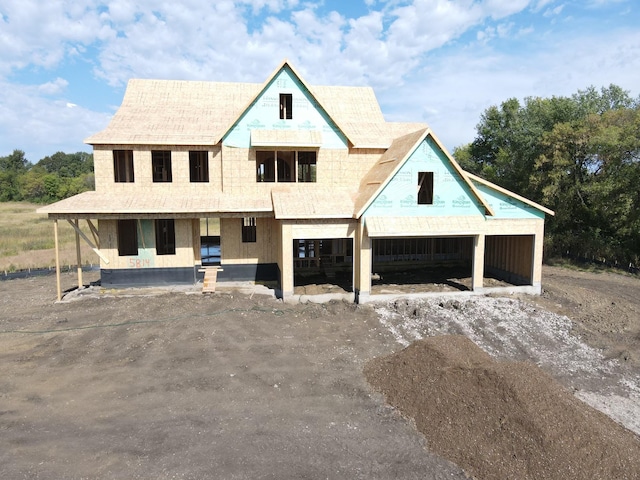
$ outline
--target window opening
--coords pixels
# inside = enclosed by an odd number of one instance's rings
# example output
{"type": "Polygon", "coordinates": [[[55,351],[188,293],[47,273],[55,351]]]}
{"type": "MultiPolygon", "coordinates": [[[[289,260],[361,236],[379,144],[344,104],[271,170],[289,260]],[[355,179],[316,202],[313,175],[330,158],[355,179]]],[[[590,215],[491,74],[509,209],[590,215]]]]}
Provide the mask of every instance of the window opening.
{"type": "Polygon", "coordinates": [[[134,175],[133,154],[133,150],[113,150],[114,170],[114,181],[117,183],[130,183],[134,182],[134,175]]]}
{"type": "Polygon", "coordinates": [[[208,156],[208,151],[189,151],[190,180],[191,183],[200,182],[209,182],[208,156]]]}
{"type": "Polygon", "coordinates": [[[295,182],[294,171],[294,164],[295,151],[278,151],[277,154],[277,182],[295,182]]]}
{"type": "Polygon", "coordinates": [[[118,252],[119,256],[133,256],[138,255],[137,220],[118,220],[117,225],[118,252]]]}
{"type": "Polygon", "coordinates": [[[256,235],[257,231],[256,224],[256,217],[245,217],[242,221],[242,243],[252,243],[256,242],[256,235]]]}
{"type": "Polygon", "coordinates": [[[159,219],[155,221],[156,251],[157,255],[171,255],[175,254],[175,223],[173,219],[159,219]]]}
{"type": "Polygon", "coordinates": [[[263,151],[257,151],[256,154],[257,174],[256,178],[257,182],[275,182],[275,152],[263,151]]]}
{"type": "Polygon", "coordinates": [[[171,151],[160,151],[152,151],[153,182],[172,182],[171,155],[171,151]]]}
{"type": "Polygon", "coordinates": [[[316,151],[301,151],[297,152],[298,160],[298,182],[316,182],[316,151]]]}
{"type": "Polygon", "coordinates": [[[292,94],[282,93],[280,95],[280,119],[292,119],[292,94]]]}
{"type": "Polygon", "coordinates": [[[305,151],[283,150],[281,151],[256,151],[256,181],[259,182],[316,182],[317,172],[317,151],[305,151]]]}
{"type": "Polygon", "coordinates": [[[433,172],[418,172],[418,204],[433,204],[433,172]]]}

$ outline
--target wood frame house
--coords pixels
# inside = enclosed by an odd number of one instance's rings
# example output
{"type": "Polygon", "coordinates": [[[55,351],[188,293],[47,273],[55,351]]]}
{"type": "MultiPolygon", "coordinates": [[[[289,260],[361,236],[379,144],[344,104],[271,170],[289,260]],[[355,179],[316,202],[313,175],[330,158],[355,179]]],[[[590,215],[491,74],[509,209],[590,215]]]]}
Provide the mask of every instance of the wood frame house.
{"type": "Polygon", "coordinates": [[[295,278],[319,272],[344,284],[358,302],[372,301],[372,274],[390,269],[427,268],[458,264],[469,270],[472,291],[485,292],[484,276],[493,274],[530,293],[540,293],[544,219],[550,210],[462,170],[426,124],[386,122],[371,87],[309,86],[286,60],[262,84],[148,80],[130,80],[121,106],[106,129],[85,140],[94,147],[95,189],[39,209],[56,221],[67,219],[101,256],[101,286],[114,287],[197,283],[204,263],[219,265],[218,281],[245,280],[273,282],[278,295],[286,300],[294,297],[295,278]],[[219,237],[202,231],[203,219],[219,219],[219,237]],[[80,220],[87,220],[94,239],[88,238],[77,228],[80,220]],[[213,245],[216,255],[201,255],[205,245],[213,245]]]}

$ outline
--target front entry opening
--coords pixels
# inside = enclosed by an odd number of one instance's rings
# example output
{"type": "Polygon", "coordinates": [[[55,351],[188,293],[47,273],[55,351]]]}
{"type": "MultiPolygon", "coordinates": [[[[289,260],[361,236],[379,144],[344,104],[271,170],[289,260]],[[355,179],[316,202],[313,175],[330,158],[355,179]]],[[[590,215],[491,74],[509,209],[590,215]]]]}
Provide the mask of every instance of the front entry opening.
{"type": "Polygon", "coordinates": [[[220,265],[221,260],[220,235],[220,222],[218,218],[202,218],[200,221],[200,250],[202,265],[205,266],[211,266],[220,265]]]}
{"type": "Polygon", "coordinates": [[[473,237],[422,237],[418,238],[372,238],[372,294],[393,293],[417,293],[434,291],[461,290],[470,290],[472,286],[472,269],[474,245],[473,237]]]}
{"type": "Polygon", "coordinates": [[[310,294],[333,293],[340,291],[353,292],[353,240],[348,238],[339,238],[337,239],[293,239],[294,263],[294,292],[298,294],[310,294]]]}

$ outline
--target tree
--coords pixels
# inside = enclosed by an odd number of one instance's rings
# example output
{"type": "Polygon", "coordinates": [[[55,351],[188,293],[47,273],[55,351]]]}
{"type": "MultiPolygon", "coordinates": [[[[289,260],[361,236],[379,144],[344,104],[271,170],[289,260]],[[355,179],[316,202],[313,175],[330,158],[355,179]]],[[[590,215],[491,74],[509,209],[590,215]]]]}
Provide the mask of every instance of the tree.
{"type": "Polygon", "coordinates": [[[592,87],[568,97],[526,98],[523,105],[514,98],[485,110],[477,129],[477,136],[471,144],[454,150],[454,155],[463,167],[509,189],[526,196],[555,210],[556,216],[549,219],[547,227],[549,251],[556,254],[561,253],[604,259],[613,263],[631,262],[637,265],[640,254],[640,165],[640,103],[619,87],[612,85],[599,91],[592,87]]]}
{"type": "Polygon", "coordinates": [[[9,156],[0,157],[0,201],[12,201],[21,200],[21,197],[18,183],[20,175],[27,171],[29,164],[24,152],[16,149],[9,156]]]}
{"type": "Polygon", "coordinates": [[[85,152],[79,152],[72,154],[67,154],[63,152],[58,152],[51,156],[48,156],[40,160],[37,165],[42,167],[49,173],[53,173],[57,174],[61,177],[77,177],[84,174],[93,172],[93,155],[85,152]]]}

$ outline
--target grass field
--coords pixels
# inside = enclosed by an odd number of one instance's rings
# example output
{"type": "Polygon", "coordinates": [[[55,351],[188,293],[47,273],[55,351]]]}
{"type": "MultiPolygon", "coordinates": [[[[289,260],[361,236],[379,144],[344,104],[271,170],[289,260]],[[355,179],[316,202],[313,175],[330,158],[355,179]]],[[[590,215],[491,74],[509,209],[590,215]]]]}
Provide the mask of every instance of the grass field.
{"type": "MultiPolygon", "coordinates": [[[[6,202],[0,204],[0,271],[13,271],[31,268],[43,268],[55,266],[54,234],[53,221],[48,219],[46,215],[39,214],[35,211],[40,205],[23,202],[6,202]]],[[[73,228],[65,221],[59,221],[60,265],[76,265],[76,258],[75,235],[73,228]]],[[[82,264],[98,264],[100,260],[87,244],[81,239],[82,264]]],[[[90,232],[86,222],[81,221],[81,229],[91,238],[90,232]]]]}

